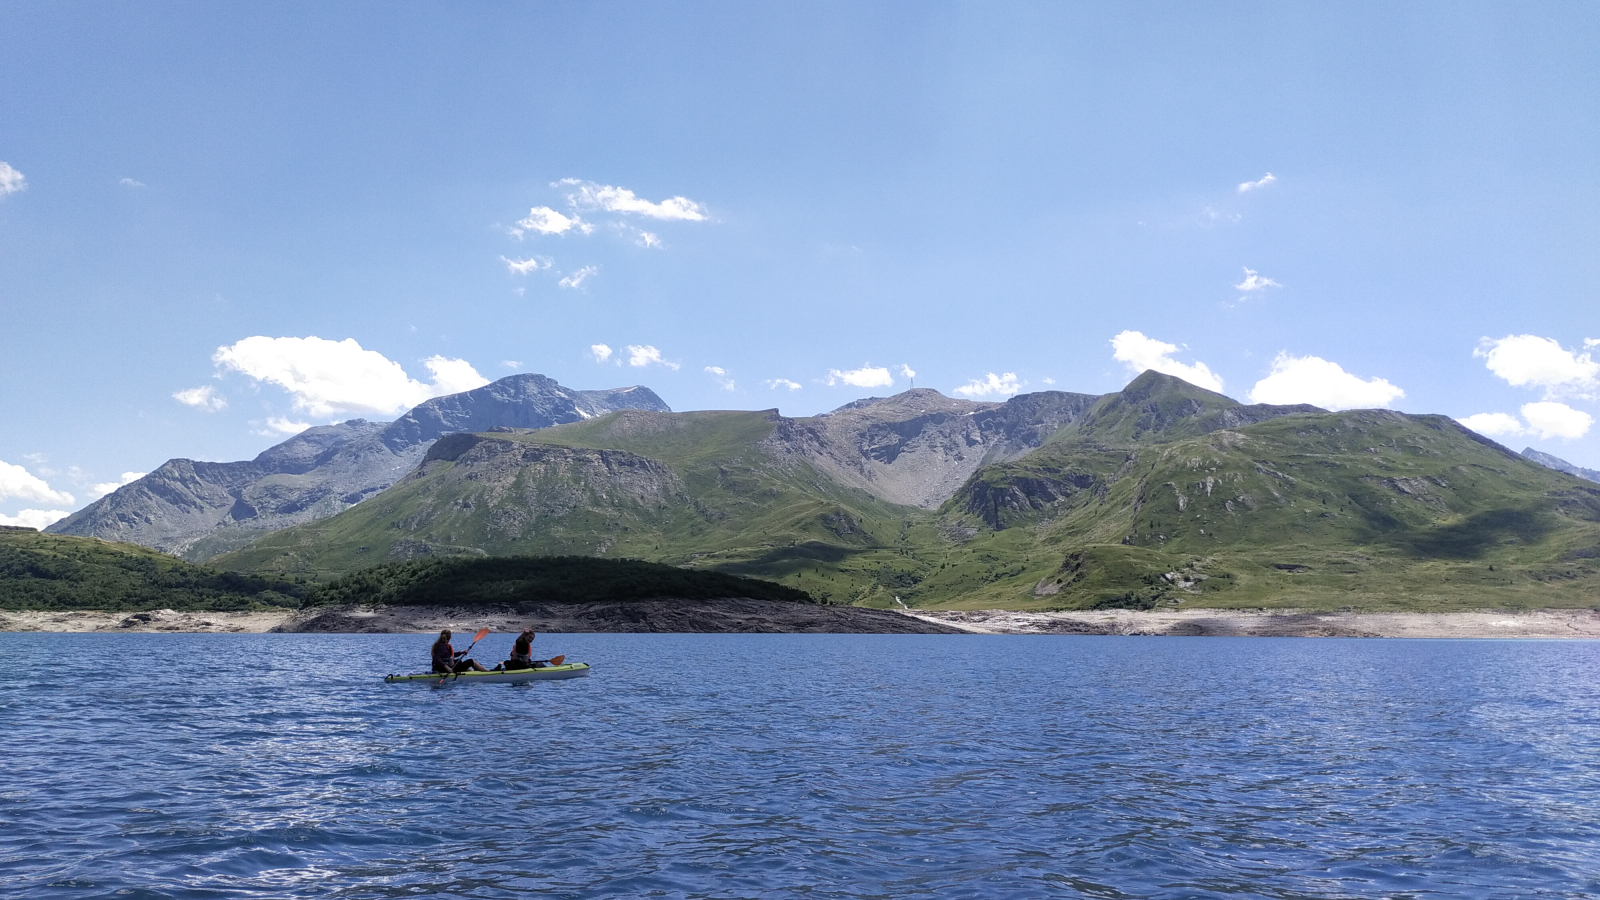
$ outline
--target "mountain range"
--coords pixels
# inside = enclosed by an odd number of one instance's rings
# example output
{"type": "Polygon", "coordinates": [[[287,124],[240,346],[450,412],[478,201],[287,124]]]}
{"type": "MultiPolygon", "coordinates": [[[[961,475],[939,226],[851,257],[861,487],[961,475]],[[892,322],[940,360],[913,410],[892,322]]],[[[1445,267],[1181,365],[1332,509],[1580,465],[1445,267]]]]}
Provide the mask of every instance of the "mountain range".
{"type": "Polygon", "coordinates": [[[137,544],[199,561],[244,545],[270,531],[331,516],[384,490],[414,468],[440,435],[497,428],[540,428],[601,416],[622,409],[670,410],[652,390],[642,386],[586,391],[569,389],[542,375],[520,373],[470,391],[427,400],[391,423],[377,423],[360,419],[308,429],[247,461],[216,463],[176,458],[47,528],[47,532],[137,544]]]}
{"type": "Polygon", "coordinates": [[[1119,392],[1101,396],[1046,391],[992,404],[952,399],[924,390],[858,401],[825,415],[789,419],[772,410],[674,413],[636,409],[543,429],[453,434],[436,441],[415,469],[375,498],[327,519],[283,529],[216,560],[218,565],[279,577],[325,578],[382,562],[435,555],[574,554],[631,557],[775,579],[836,603],[1006,608],[1307,605],[1376,608],[1593,605],[1600,596],[1600,488],[1537,464],[1440,416],[1244,404],[1165,375],[1147,371],[1119,392]]]}

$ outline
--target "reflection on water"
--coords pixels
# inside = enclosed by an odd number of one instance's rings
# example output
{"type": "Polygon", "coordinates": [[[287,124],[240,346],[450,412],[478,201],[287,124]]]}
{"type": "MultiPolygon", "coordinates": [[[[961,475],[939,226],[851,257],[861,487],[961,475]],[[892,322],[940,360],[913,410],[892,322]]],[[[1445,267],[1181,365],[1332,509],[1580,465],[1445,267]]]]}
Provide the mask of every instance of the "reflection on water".
{"type": "Polygon", "coordinates": [[[541,647],[595,664],[591,678],[529,685],[384,686],[380,675],[426,663],[428,636],[4,635],[0,643],[12,665],[0,681],[0,871],[7,895],[79,897],[520,897],[536,891],[560,897],[1475,897],[1600,895],[1600,643],[926,636],[541,635],[541,647]],[[115,666],[115,674],[60,674],[58,662],[115,666]]]}

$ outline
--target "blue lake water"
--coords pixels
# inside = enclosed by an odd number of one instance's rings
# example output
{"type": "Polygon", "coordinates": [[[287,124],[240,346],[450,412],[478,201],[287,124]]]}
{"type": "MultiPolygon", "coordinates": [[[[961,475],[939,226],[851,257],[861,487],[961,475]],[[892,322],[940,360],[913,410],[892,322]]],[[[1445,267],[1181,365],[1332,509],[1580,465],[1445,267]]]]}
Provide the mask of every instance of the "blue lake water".
{"type": "MultiPolygon", "coordinates": [[[[36,897],[728,897],[886,898],[919,897],[1600,897],[1600,643],[1566,642],[923,636],[541,635],[535,649],[593,663],[591,678],[528,685],[385,686],[379,677],[426,660],[428,636],[0,634],[0,895],[36,897]],[[54,663],[88,667],[66,678],[54,663]]],[[[492,636],[474,656],[493,662],[509,648],[509,636],[492,636]]]]}

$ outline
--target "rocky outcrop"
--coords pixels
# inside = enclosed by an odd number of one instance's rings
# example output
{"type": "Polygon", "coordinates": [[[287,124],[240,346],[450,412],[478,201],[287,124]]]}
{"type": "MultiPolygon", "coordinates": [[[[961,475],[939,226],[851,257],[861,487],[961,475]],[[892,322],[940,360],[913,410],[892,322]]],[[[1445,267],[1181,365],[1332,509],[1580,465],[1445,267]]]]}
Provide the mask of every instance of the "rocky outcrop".
{"type": "Polygon", "coordinates": [[[774,414],[775,429],[762,447],[779,458],[805,460],[833,478],[894,503],[933,508],[944,502],[982,465],[1022,458],[1099,401],[1098,396],[1051,391],[1016,396],[1003,403],[979,402],[948,398],[934,390],[916,389],[887,398],[870,398],[850,403],[830,413],[806,419],[788,419],[774,414]]]}
{"type": "Polygon", "coordinates": [[[1522,451],[1521,456],[1548,468],[1594,482],[1600,482],[1600,470],[1583,468],[1547,453],[1542,452],[1529,447],[1522,451]]]}
{"type": "Polygon", "coordinates": [[[357,420],[309,429],[245,462],[215,463],[176,459],[49,527],[48,531],[144,545],[198,561],[243,546],[266,532],[331,516],[384,490],[417,466],[435,441],[444,434],[487,430],[495,427],[540,428],[587,419],[628,408],[670,411],[650,389],[641,386],[595,391],[571,390],[540,374],[515,375],[474,390],[425,401],[391,424],[357,420]]]}

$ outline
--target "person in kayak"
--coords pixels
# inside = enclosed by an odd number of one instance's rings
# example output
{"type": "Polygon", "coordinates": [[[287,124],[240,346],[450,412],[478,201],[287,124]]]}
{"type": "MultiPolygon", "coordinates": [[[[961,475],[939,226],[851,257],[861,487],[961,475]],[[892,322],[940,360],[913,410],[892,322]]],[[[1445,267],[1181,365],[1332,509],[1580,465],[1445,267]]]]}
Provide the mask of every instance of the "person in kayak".
{"type": "Polygon", "coordinates": [[[456,654],[450,642],[452,632],[448,628],[441,631],[438,640],[432,645],[432,669],[433,673],[448,674],[470,671],[487,671],[484,666],[471,659],[456,660],[456,654]]]}
{"type": "Polygon", "coordinates": [[[534,661],[531,656],[531,644],[536,636],[532,628],[526,628],[519,636],[514,643],[510,658],[500,665],[506,671],[529,669],[545,666],[548,661],[534,661]]]}

